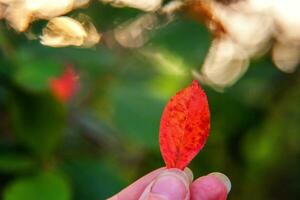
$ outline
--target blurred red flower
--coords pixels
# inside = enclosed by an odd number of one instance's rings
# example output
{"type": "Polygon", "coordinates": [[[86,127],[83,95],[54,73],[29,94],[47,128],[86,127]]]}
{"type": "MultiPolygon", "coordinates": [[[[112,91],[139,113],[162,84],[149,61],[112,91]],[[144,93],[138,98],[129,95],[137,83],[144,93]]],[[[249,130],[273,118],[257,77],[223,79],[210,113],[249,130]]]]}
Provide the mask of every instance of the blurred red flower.
{"type": "Polygon", "coordinates": [[[71,65],[68,65],[65,69],[63,74],[61,76],[53,78],[50,79],[49,86],[52,93],[58,100],[62,102],[66,102],[70,100],[70,99],[74,94],[77,88],[78,88],[79,80],[79,76],[74,69],[75,68],[71,65]]]}

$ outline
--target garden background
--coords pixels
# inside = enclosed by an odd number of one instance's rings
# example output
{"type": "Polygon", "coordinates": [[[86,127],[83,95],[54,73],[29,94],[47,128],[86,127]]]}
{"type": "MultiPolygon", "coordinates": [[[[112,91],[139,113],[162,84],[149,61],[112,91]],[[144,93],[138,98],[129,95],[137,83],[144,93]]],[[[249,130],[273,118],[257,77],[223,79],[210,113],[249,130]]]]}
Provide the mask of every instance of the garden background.
{"type": "MultiPolygon", "coordinates": [[[[20,34],[10,28],[2,20],[0,26],[0,189],[2,198],[6,200],[69,200],[94,200],[107,198],[146,173],[164,165],[159,149],[158,138],[159,121],[164,106],[170,97],[193,80],[191,70],[199,70],[208,51],[212,38],[206,26],[189,17],[182,16],[152,32],[150,40],[140,49],[131,49],[99,43],[96,47],[88,49],[72,47],[62,48],[54,48],[43,46],[36,40],[30,40],[30,35],[39,32],[46,22],[44,21],[35,22],[28,34],[20,34]],[[79,86],[72,98],[66,102],[59,101],[53,96],[49,83],[50,78],[61,76],[66,66],[73,66],[79,78],[79,86]]],[[[215,171],[223,172],[231,179],[232,189],[228,198],[234,200],[253,200],[300,199],[300,133],[300,70],[287,75],[273,66],[270,53],[261,58],[252,60],[249,69],[237,83],[221,92],[209,86],[203,85],[208,97],[211,111],[211,132],[206,145],[189,166],[197,177],[215,171]]],[[[107,32],[118,25],[141,14],[138,10],[127,8],[116,8],[93,1],[89,8],[72,11],[71,16],[83,11],[90,16],[96,27],[107,32]]]]}

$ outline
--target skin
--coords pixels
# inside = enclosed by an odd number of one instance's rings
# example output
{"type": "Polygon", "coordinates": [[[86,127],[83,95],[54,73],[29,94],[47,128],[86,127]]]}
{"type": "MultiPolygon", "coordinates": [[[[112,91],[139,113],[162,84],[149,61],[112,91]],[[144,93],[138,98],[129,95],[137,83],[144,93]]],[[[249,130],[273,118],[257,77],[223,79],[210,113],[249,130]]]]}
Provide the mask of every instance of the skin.
{"type": "Polygon", "coordinates": [[[153,171],[141,178],[136,181],[121,191],[117,194],[107,200],[227,200],[227,195],[230,190],[231,184],[228,178],[224,175],[220,173],[212,173],[205,176],[200,177],[193,181],[193,175],[191,170],[187,168],[183,171],[178,169],[172,169],[160,168],[154,171],[153,171]]]}

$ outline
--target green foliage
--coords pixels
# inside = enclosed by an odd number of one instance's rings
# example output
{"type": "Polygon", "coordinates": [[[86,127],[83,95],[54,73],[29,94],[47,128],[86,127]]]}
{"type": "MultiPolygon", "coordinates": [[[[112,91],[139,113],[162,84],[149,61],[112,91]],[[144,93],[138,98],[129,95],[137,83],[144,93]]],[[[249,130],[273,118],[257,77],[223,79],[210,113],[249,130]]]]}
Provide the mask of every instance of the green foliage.
{"type": "Polygon", "coordinates": [[[10,173],[14,173],[18,172],[18,173],[30,170],[35,167],[36,167],[36,165],[35,161],[30,158],[30,157],[19,154],[14,153],[16,154],[8,153],[10,154],[1,154],[0,157],[0,170],[1,172],[10,173]]]}
{"type": "Polygon", "coordinates": [[[14,78],[18,85],[25,88],[25,89],[33,91],[46,91],[48,88],[49,83],[49,79],[52,77],[58,76],[62,72],[61,67],[59,63],[52,60],[47,60],[47,62],[42,58],[35,57],[27,52],[25,52],[21,51],[18,55],[17,61],[19,62],[18,67],[15,72],[14,77],[14,78]]]}
{"type": "Polygon", "coordinates": [[[102,162],[95,160],[80,160],[76,161],[69,162],[62,168],[69,174],[72,180],[72,184],[74,193],[74,199],[78,200],[85,199],[94,200],[101,199],[105,199],[113,195],[115,191],[121,190],[124,183],[125,182],[121,180],[119,175],[102,162]]]}
{"type": "Polygon", "coordinates": [[[69,186],[63,177],[59,176],[59,175],[48,172],[44,172],[33,177],[21,178],[16,180],[9,185],[6,189],[4,193],[4,200],[38,200],[42,199],[47,200],[67,200],[71,199],[71,195],[69,186]]]}
{"type": "Polygon", "coordinates": [[[66,125],[66,120],[65,109],[63,105],[59,103],[49,95],[38,95],[26,93],[22,93],[14,95],[10,103],[11,115],[11,121],[14,133],[19,142],[20,142],[31,150],[33,151],[33,153],[41,157],[46,157],[50,155],[61,141],[66,125]]]}
{"type": "Polygon", "coordinates": [[[159,149],[158,142],[158,130],[161,111],[163,107],[163,102],[150,96],[145,92],[145,88],[141,87],[135,87],[134,89],[130,86],[126,88],[123,84],[120,88],[120,86],[115,90],[113,90],[113,98],[112,102],[115,106],[115,117],[116,125],[129,140],[134,140],[137,144],[157,150],[159,149]],[[140,108],[138,111],[136,107],[140,108]]]}

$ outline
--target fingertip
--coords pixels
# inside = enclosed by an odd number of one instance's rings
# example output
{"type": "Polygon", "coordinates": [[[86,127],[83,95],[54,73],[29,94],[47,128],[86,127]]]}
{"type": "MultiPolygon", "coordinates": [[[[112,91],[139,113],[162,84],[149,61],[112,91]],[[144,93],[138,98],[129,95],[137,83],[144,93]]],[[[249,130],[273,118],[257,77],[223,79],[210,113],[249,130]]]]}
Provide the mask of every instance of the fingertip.
{"type": "Polygon", "coordinates": [[[216,177],[221,180],[226,187],[227,191],[227,193],[229,193],[231,189],[231,182],[229,178],[225,175],[219,172],[215,172],[208,174],[216,177]]]}
{"type": "Polygon", "coordinates": [[[190,188],[191,192],[191,200],[226,200],[228,192],[229,192],[231,188],[231,184],[228,178],[224,175],[220,173],[213,173],[206,176],[201,177],[194,181],[191,186],[190,188]]]}

